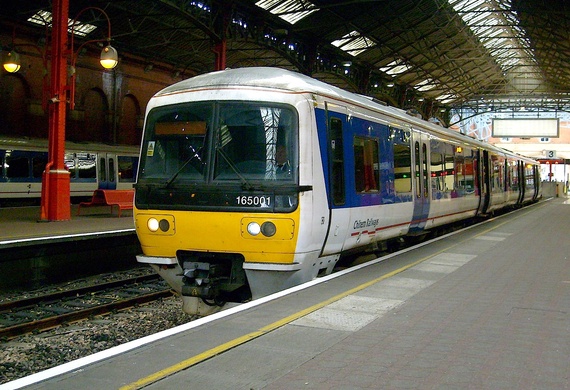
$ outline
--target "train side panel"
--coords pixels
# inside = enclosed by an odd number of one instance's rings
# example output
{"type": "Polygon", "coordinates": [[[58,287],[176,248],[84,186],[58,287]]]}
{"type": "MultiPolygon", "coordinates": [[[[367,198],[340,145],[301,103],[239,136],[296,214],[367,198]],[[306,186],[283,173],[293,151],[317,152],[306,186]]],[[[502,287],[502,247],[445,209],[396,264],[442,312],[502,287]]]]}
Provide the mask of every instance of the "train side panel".
{"type": "MultiPolygon", "coordinates": [[[[66,143],[65,164],[70,174],[70,194],[71,198],[90,197],[97,188],[103,188],[100,186],[102,179],[113,182],[113,188],[120,189],[132,189],[138,164],[138,147],[105,145],[99,144],[82,144],[66,143]],[[98,158],[103,158],[103,164],[98,164],[98,158]],[[107,164],[107,172],[101,171],[107,164]]],[[[48,161],[47,140],[41,139],[22,139],[0,138],[0,199],[12,199],[11,204],[17,204],[18,200],[40,199],[41,195],[42,174],[48,161]]]]}
{"type": "MultiPolygon", "coordinates": [[[[330,224],[327,236],[323,246],[322,255],[338,255],[342,252],[407,233],[413,210],[411,199],[411,185],[406,190],[407,194],[400,193],[396,195],[394,187],[393,146],[389,141],[390,129],[386,120],[371,112],[364,113],[362,109],[326,99],[323,99],[316,111],[322,165],[327,193],[326,202],[330,210],[330,224]]],[[[409,131],[405,142],[409,145],[409,131]]]]}

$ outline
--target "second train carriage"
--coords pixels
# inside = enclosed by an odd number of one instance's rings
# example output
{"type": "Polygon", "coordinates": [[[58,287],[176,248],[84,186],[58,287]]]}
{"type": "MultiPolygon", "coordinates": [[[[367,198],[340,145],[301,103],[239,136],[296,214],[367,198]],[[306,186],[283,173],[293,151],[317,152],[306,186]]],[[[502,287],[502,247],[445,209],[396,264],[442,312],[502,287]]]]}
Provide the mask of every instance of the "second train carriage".
{"type": "MultiPolygon", "coordinates": [[[[124,145],[111,145],[95,143],[82,143],[66,142],[65,164],[70,173],[70,195],[73,200],[91,197],[96,189],[132,189],[135,180],[139,156],[139,147],[124,145]]],[[[48,142],[44,139],[14,138],[0,136],[0,205],[5,203],[17,205],[26,200],[38,200],[41,196],[42,174],[48,161],[48,142]]]]}
{"type": "Polygon", "coordinates": [[[433,227],[535,200],[539,195],[538,163],[410,116],[401,110],[380,105],[365,97],[350,93],[294,72],[271,68],[242,68],[211,73],[182,81],[159,92],[150,101],[147,110],[135,199],[135,224],[144,254],[137,257],[139,262],[151,264],[162,277],[183,296],[184,310],[190,313],[208,313],[211,305],[256,298],[299,284],[331,272],[342,253],[376,246],[392,238],[422,234],[433,227]]]}

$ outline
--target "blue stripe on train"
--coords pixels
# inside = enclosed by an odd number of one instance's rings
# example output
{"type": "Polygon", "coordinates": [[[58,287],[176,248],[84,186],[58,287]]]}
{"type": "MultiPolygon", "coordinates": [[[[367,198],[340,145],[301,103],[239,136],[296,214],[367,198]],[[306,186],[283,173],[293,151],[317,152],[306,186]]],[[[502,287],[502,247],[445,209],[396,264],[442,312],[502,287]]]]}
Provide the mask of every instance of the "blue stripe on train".
{"type": "Polygon", "coordinates": [[[374,205],[400,203],[414,201],[411,195],[396,194],[394,190],[394,140],[405,140],[404,132],[399,130],[391,137],[389,128],[387,125],[352,117],[348,123],[346,115],[334,113],[335,117],[343,120],[344,166],[345,179],[344,186],[346,197],[345,203],[341,205],[334,205],[332,201],[331,188],[331,177],[329,159],[329,150],[327,128],[327,119],[325,110],[316,108],[315,113],[317,129],[329,207],[334,208],[345,208],[374,205]],[[355,164],[353,143],[354,135],[379,139],[379,179],[380,193],[356,193],[354,164],[355,164]]]}

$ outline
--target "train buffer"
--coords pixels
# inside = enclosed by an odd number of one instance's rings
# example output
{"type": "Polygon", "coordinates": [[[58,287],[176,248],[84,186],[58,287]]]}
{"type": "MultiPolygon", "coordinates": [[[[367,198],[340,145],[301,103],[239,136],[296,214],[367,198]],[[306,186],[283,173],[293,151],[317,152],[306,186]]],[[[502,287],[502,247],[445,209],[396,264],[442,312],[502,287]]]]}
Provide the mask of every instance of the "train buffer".
{"type": "Polygon", "coordinates": [[[133,206],[134,190],[105,190],[99,189],[94,191],[91,201],[87,202],[80,202],[76,215],[80,215],[81,209],[83,207],[106,206],[110,206],[110,212],[113,213],[113,209],[116,205],[118,208],[118,217],[121,217],[121,210],[132,210],[133,206]]]}

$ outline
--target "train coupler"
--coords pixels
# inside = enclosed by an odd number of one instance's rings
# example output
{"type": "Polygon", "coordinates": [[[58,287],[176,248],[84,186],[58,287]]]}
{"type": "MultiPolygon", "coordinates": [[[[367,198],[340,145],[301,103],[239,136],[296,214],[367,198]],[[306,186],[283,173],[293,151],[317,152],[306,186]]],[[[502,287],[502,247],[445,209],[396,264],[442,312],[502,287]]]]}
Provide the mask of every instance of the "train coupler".
{"type": "Polygon", "coordinates": [[[182,287],[182,296],[191,296],[206,299],[213,299],[220,293],[214,282],[216,281],[211,276],[216,274],[217,270],[216,264],[201,262],[183,262],[183,277],[184,283],[182,287]]]}
{"type": "Polygon", "coordinates": [[[191,252],[187,251],[178,251],[177,257],[182,270],[182,285],[181,292],[182,296],[193,297],[198,298],[208,305],[215,306],[221,306],[228,302],[241,302],[250,299],[251,295],[243,267],[243,257],[239,255],[191,252]]]}

